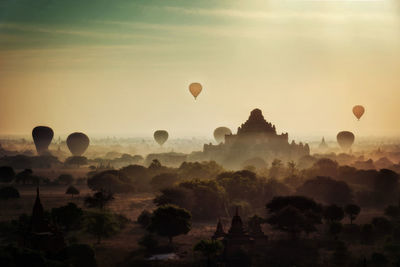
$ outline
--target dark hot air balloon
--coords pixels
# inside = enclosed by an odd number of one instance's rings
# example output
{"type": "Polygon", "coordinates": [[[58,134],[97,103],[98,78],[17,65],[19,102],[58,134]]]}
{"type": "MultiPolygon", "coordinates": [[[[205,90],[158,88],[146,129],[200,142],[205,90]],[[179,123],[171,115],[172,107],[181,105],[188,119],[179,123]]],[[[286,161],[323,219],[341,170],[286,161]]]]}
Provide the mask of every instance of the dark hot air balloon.
{"type": "Polygon", "coordinates": [[[76,132],[69,135],[66,142],[69,149],[73,156],[80,156],[85,152],[89,145],[90,141],[87,135],[83,133],[79,132],[76,132]]]}
{"type": "Polygon", "coordinates": [[[353,133],[348,131],[342,131],[337,134],[337,141],[340,146],[343,150],[347,150],[351,148],[352,144],[354,143],[355,137],[353,133]]]}
{"type": "Polygon", "coordinates": [[[231,135],[232,133],[230,129],[226,127],[219,127],[214,130],[214,137],[218,144],[225,141],[225,135],[231,135]]]}
{"type": "Polygon", "coordinates": [[[201,93],[202,89],[202,85],[199,83],[191,83],[189,86],[189,90],[194,97],[196,100],[197,98],[197,96],[201,93]]]}
{"type": "Polygon", "coordinates": [[[365,111],[365,108],[364,107],[360,105],[355,105],[357,106],[354,106],[352,110],[354,115],[355,115],[358,120],[362,117],[365,111]]]}
{"type": "Polygon", "coordinates": [[[41,155],[48,152],[48,147],[50,144],[53,138],[54,134],[53,130],[49,127],[45,126],[36,126],[32,131],[32,135],[36,148],[38,154],[41,155]]]}
{"type": "Polygon", "coordinates": [[[154,132],[154,138],[157,143],[162,146],[168,139],[169,135],[167,131],[163,130],[158,130],[154,132]]]}

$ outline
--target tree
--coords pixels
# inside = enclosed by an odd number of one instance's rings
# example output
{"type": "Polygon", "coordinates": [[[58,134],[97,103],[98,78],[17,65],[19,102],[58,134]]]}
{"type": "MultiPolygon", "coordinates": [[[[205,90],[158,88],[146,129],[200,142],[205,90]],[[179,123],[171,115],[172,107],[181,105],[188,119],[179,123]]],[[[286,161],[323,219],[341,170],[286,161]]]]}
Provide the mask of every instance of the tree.
{"type": "Polygon", "coordinates": [[[265,223],[265,219],[262,218],[257,215],[253,215],[255,216],[250,217],[247,223],[248,227],[248,230],[250,234],[256,234],[256,235],[261,233],[262,231],[261,224],[265,223]]]}
{"type": "Polygon", "coordinates": [[[389,205],[387,208],[385,208],[384,214],[389,217],[393,219],[394,220],[399,220],[400,218],[400,207],[396,206],[389,205]]]}
{"type": "Polygon", "coordinates": [[[79,167],[80,166],[89,164],[88,163],[88,161],[86,157],[82,156],[73,156],[71,157],[70,157],[65,160],[65,164],[68,165],[75,165],[79,167]]]}
{"type": "Polygon", "coordinates": [[[154,232],[161,236],[165,236],[169,238],[169,243],[172,244],[173,237],[179,235],[183,234],[187,234],[191,229],[191,216],[190,212],[182,208],[172,205],[164,205],[156,209],[153,213],[150,224],[147,228],[152,232],[154,232]]]}
{"type": "Polygon", "coordinates": [[[151,163],[148,168],[148,169],[153,170],[159,170],[163,167],[159,160],[157,159],[153,159],[151,163]]]}
{"type": "Polygon", "coordinates": [[[325,176],[336,177],[339,164],[337,162],[327,158],[322,158],[320,159],[314,163],[311,169],[312,173],[316,176],[325,176]]]}
{"type": "Polygon", "coordinates": [[[345,243],[341,242],[338,242],[334,251],[332,255],[332,261],[335,265],[340,266],[345,266],[346,263],[349,259],[350,254],[345,243]]]}
{"type": "Polygon", "coordinates": [[[179,178],[177,174],[173,173],[161,173],[161,174],[154,176],[151,180],[151,184],[154,190],[160,190],[169,187],[173,186],[174,184],[175,183],[179,181],[179,178]]]}
{"type": "Polygon", "coordinates": [[[95,257],[95,253],[92,247],[86,244],[72,244],[65,248],[63,252],[66,256],[66,258],[65,262],[68,263],[68,266],[81,267],[97,267],[97,265],[95,257]]]}
{"type": "Polygon", "coordinates": [[[360,212],[360,207],[354,204],[349,204],[347,205],[346,205],[344,210],[345,214],[349,217],[350,221],[350,224],[353,224],[353,222],[357,217],[360,212]]]}
{"type": "Polygon", "coordinates": [[[296,239],[301,232],[310,233],[316,231],[316,225],[321,223],[321,216],[322,208],[314,200],[300,196],[288,196],[284,197],[275,197],[266,206],[267,210],[270,215],[266,222],[276,229],[286,232],[290,235],[292,239],[296,239]]]}
{"type": "Polygon", "coordinates": [[[361,240],[363,244],[370,244],[373,240],[373,225],[371,224],[363,224],[361,228],[361,240]]]}
{"type": "Polygon", "coordinates": [[[88,178],[87,183],[89,188],[93,190],[98,191],[106,190],[110,192],[117,193],[125,193],[134,192],[134,188],[131,179],[124,174],[120,171],[116,170],[108,170],[96,174],[92,177],[88,178]]]}
{"type": "Polygon", "coordinates": [[[288,174],[289,176],[293,176],[295,175],[297,170],[296,167],[296,163],[293,161],[289,161],[287,164],[288,174]]]}
{"type": "Polygon", "coordinates": [[[105,206],[111,202],[113,200],[114,200],[113,194],[110,192],[104,191],[95,192],[93,196],[87,196],[84,201],[86,206],[90,208],[99,208],[100,210],[104,210],[105,206]]]}
{"type": "Polygon", "coordinates": [[[90,234],[91,234],[97,238],[97,243],[99,244],[103,238],[109,237],[116,233],[118,229],[117,224],[114,219],[112,215],[112,214],[105,212],[91,212],[87,215],[86,222],[86,231],[90,234]]]}
{"type": "Polygon", "coordinates": [[[135,190],[143,192],[143,190],[147,192],[151,190],[150,183],[151,179],[151,175],[149,170],[143,166],[139,165],[130,165],[120,169],[120,173],[125,176],[128,177],[131,182],[135,187],[135,190]]]}
{"type": "Polygon", "coordinates": [[[217,240],[202,240],[195,244],[194,249],[193,247],[194,252],[200,252],[207,260],[207,266],[211,266],[211,263],[215,258],[217,256],[221,253],[223,249],[223,245],[221,241],[217,240]]]}
{"type": "Polygon", "coordinates": [[[340,222],[334,221],[335,222],[331,222],[329,226],[329,232],[335,239],[336,241],[338,238],[338,236],[341,232],[343,228],[343,226],[340,222]]]}
{"type": "Polygon", "coordinates": [[[143,228],[147,228],[151,221],[151,219],[152,213],[147,210],[143,210],[140,215],[139,215],[137,219],[137,223],[141,225],[143,228]]]}
{"type": "Polygon", "coordinates": [[[74,194],[75,195],[79,195],[80,193],[80,191],[75,187],[71,185],[71,186],[68,187],[65,194],[70,194],[73,199],[74,194]]]}
{"type": "Polygon", "coordinates": [[[333,204],[334,205],[326,206],[323,212],[323,217],[328,221],[331,223],[333,222],[337,222],[341,221],[344,217],[344,212],[342,208],[337,206],[333,204]]]}
{"type": "Polygon", "coordinates": [[[53,208],[51,211],[51,216],[56,223],[64,227],[66,231],[68,231],[72,228],[78,226],[81,222],[83,215],[83,210],[73,203],[69,203],[65,206],[64,206],[57,208],[53,208]]]}
{"type": "Polygon", "coordinates": [[[58,183],[66,185],[69,185],[73,183],[74,179],[74,177],[72,175],[68,174],[61,174],[57,179],[58,183]]]}
{"type": "Polygon", "coordinates": [[[0,182],[4,183],[8,183],[12,181],[15,177],[15,173],[13,168],[9,166],[4,166],[0,167],[0,182]]]}
{"type": "Polygon", "coordinates": [[[381,267],[388,266],[389,262],[385,255],[381,253],[376,253],[376,252],[371,255],[371,260],[372,266],[381,267]]]}
{"type": "Polygon", "coordinates": [[[375,195],[375,199],[376,203],[382,205],[395,203],[398,199],[398,185],[399,175],[391,170],[386,169],[382,169],[375,178],[373,186],[375,195]]]}
{"type": "Polygon", "coordinates": [[[313,198],[317,201],[323,202],[329,204],[333,204],[344,205],[352,202],[353,195],[351,189],[348,184],[342,181],[337,181],[329,177],[318,176],[318,177],[308,180],[301,186],[297,190],[297,194],[302,195],[313,198]]]}
{"type": "Polygon", "coordinates": [[[154,249],[158,246],[158,241],[153,234],[149,233],[148,233],[144,235],[138,242],[139,245],[145,248],[149,251],[153,250],[154,249]]]}
{"type": "Polygon", "coordinates": [[[375,230],[380,234],[378,235],[383,237],[392,233],[393,225],[391,221],[384,217],[374,217],[371,222],[375,229],[375,230]]]}
{"type": "Polygon", "coordinates": [[[0,199],[7,199],[16,198],[20,198],[20,194],[19,194],[18,190],[11,186],[8,186],[0,188],[0,199]]]}
{"type": "Polygon", "coordinates": [[[33,171],[30,169],[26,169],[20,172],[16,175],[15,179],[17,183],[21,183],[24,184],[28,182],[29,183],[31,182],[33,174],[33,171]]]}
{"type": "Polygon", "coordinates": [[[280,174],[281,174],[283,165],[281,160],[277,159],[274,159],[272,163],[271,162],[271,167],[269,171],[269,176],[272,178],[279,178],[280,174]]]}

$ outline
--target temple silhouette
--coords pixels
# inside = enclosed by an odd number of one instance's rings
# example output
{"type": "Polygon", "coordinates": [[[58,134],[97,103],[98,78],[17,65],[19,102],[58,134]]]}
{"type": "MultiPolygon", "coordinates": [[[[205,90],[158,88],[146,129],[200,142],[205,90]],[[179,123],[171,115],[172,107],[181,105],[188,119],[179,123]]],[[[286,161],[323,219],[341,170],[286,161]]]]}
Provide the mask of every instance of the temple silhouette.
{"type": "Polygon", "coordinates": [[[43,206],[40,199],[39,188],[38,186],[35,202],[32,211],[31,222],[30,227],[27,232],[23,234],[22,241],[21,245],[30,248],[38,250],[45,252],[57,252],[65,247],[64,237],[57,227],[51,224],[46,220],[43,206]]]}
{"type": "Polygon", "coordinates": [[[229,230],[226,234],[220,219],[218,222],[215,233],[212,237],[213,240],[221,240],[224,245],[224,251],[222,256],[222,260],[227,263],[230,263],[234,265],[239,261],[240,261],[243,253],[256,254],[264,249],[267,242],[268,238],[263,232],[261,228],[261,224],[253,225],[252,229],[246,230],[239,214],[239,209],[240,208],[236,207],[236,211],[234,216],[232,218],[231,225],[229,230]]]}
{"type": "Polygon", "coordinates": [[[207,160],[213,160],[228,167],[237,168],[241,168],[245,162],[256,158],[260,158],[269,163],[275,159],[279,159],[287,161],[292,160],[296,160],[302,157],[310,154],[310,149],[308,144],[301,143],[297,144],[293,141],[289,144],[289,138],[288,133],[277,134],[276,127],[271,123],[266,121],[260,109],[254,109],[250,114],[249,119],[238,128],[237,134],[225,135],[225,142],[217,145],[209,144],[204,145],[201,157],[207,160]]]}

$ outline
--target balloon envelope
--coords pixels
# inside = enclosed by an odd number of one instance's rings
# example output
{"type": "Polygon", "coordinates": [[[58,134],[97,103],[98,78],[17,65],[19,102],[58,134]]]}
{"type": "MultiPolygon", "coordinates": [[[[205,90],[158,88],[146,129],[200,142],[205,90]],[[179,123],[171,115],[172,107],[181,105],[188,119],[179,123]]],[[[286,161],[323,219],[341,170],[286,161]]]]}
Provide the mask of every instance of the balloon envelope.
{"type": "Polygon", "coordinates": [[[191,93],[195,98],[195,100],[200,93],[201,93],[202,89],[202,85],[199,83],[191,83],[189,86],[189,90],[191,93]]]}
{"type": "Polygon", "coordinates": [[[346,150],[350,149],[353,143],[354,143],[355,137],[353,133],[348,131],[342,131],[337,134],[337,141],[341,148],[345,150],[346,150]]]}
{"type": "Polygon", "coordinates": [[[49,127],[45,126],[36,126],[32,131],[32,135],[36,148],[38,154],[40,155],[48,151],[48,147],[50,144],[53,138],[54,134],[53,130],[49,127]]]}
{"type": "Polygon", "coordinates": [[[154,132],[154,138],[156,142],[160,145],[163,145],[168,139],[169,135],[167,131],[163,130],[158,130],[154,132]]]}
{"type": "Polygon", "coordinates": [[[231,130],[229,128],[225,127],[219,127],[214,130],[214,137],[218,144],[225,141],[225,135],[229,135],[232,134],[231,130]]]}
{"type": "Polygon", "coordinates": [[[85,152],[89,145],[90,141],[87,135],[83,133],[79,132],[76,132],[69,135],[66,142],[69,149],[73,156],[80,156],[85,152]]]}
{"type": "Polygon", "coordinates": [[[356,105],[355,107],[354,105],[352,112],[353,110],[353,114],[357,117],[358,121],[363,115],[365,111],[365,108],[364,107],[360,105],[356,105]]]}

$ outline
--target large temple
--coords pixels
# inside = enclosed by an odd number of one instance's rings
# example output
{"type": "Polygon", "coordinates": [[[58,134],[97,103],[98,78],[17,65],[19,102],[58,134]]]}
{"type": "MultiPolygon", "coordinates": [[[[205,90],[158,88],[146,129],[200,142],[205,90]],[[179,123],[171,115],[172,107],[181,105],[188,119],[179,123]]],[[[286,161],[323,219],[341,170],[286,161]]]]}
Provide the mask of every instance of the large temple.
{"type": "Polygon", "coordinates": [[[218,145],[208,144],[204,145],[202,156],[206,159],[215,161],[226,166],[234,168],[240,167],[244,167],[245,162],[256,158],[260,158],[266,162],[271,162],[275,159],[280,159],[285,161],[296,160],[303,156],[311,154],[308,144],[301,143],[297,144],[293,141],[289,143],[288,133],[277,134],[276,127],[269,122],[266,121],[260,109],[254,109],[251,113],[247,121],[238,128],[237,134],[225,135],[225,142],[218,145]]]}

